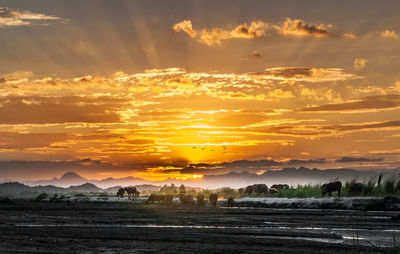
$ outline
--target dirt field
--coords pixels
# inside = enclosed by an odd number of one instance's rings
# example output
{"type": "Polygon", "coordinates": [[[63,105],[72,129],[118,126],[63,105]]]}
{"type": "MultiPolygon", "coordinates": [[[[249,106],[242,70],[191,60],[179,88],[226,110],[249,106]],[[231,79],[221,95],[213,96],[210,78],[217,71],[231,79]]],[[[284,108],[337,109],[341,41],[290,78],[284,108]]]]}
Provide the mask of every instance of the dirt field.
{"type": "Polygon", "coordinates": [[[68,202],[58,203],[20,201],[0,204],[0,253],[25,253],[29,252],[46,253],[177,253],[324,253],[382,253],[392,247],[396,238],[400,244],[400,221],[390,219],[396,215],[400,212],[370,212],[347,210],[248,208],[174,207],[125,203],[103,202],[68,202]]]}

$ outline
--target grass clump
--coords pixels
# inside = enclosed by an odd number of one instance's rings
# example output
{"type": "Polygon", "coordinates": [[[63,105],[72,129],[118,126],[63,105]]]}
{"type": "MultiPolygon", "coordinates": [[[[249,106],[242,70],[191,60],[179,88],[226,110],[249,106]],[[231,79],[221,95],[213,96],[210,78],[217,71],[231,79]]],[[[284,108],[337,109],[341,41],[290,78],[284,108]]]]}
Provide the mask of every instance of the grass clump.
{"type": "Polygon", "coordinates": [[[42,192],[42,193],[35,197],[32,201],[35,202],[39,202],[47,198],[48,196],[48,194],[44,192],[42,192]]]}

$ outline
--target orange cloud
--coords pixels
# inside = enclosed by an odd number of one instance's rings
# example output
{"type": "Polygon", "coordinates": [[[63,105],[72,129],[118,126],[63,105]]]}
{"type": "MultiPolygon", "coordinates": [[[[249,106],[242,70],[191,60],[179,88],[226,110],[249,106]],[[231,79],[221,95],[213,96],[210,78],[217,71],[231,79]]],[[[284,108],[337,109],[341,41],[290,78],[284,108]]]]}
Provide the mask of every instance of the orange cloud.
{"type": "Polygon", "coordinates": [[[383,31],[379,33],[382,38],[393,38],[395,39],[399,37],[399,36],[395,31],[391,30],[387,30],[383,31]]]}
{"type": "Polygon", "coordinates": [[[313,24],[309,24],[302,20],[299,19],[293,20],[288,17],[282,25],[271,25],[268,23],[261,21],[254,21],[249,24],[246,23],[235,26],[232,30],[223,29],[218,27],[210,29],[205,28],[200,30],[196,30],[193,28],[191,20],[187,20],[174,24],[172,28],[174,31],[178,32],[182,31],[188,34],[190,37],[195,38],[200,42],[210,46],[215,45],[220,45],[223,40],[236,39],[234,38],[251,39],[267,37],[272,28],[281,35],[288,36],[303,36],[326,37],[332,35],[328,29],[331,25],[318,24],[320,25],[313,24]]]}
{"type": "Polygon", "coordinates": [[[275,27],[279,32],[281,34],[285,36],[287,35],[300,36],[298,37],[305,36],[326,37],[330,36],[333,34],[327,28],[331,26],[330,25],[318,24],[320,25],[312,24],[308,24],[304,21],[299,19],[293,20],[289,18],[287,18],[283,24],[282,26],[275,26],[275,27]]]}
{"type": "Polygon", "coordinates": [[[221,41],[236,38],[250,39],[262,37],[266,36],[269,25],[261,21],[255,21],[248,24],[247,23],[239,25],[235,27],[231,30],[227,30],[219,28],[206,29],[198,30],[193,29],[191,20],[185,20],[176,24],[172,27],[174,31],[178,32],[182,31],[186,33],[193,38],[197,38],[201,42],[207,45],[211,46],[215,44],[220,45],[221,41]]]}
{"type": "Polygon", "coordinates": [[[356,39],[359,37],[355,34],[350,33],[346,33],[342,36],[349,39],[356,39]]]}

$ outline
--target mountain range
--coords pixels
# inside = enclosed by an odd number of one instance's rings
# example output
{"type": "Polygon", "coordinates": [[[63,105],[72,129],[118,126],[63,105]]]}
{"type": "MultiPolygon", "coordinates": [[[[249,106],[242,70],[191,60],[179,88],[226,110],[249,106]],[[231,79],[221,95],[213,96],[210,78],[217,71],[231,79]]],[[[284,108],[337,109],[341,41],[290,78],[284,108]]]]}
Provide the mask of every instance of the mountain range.
{"type": "Polygon", "coordinates": [[[94,180],[86,179],[73,172],[67,172],[62,177],[49,180],[29,181],[23,182],[29,186],[50,185],[61,187],[67,187],[89,183],[104,189],[117,186],[142,185],[159,186],[173,183],[177,185],[183,184],[187,186],[207,188],[216,188],[225,187],[238,188],[246,186],[250,184],[259,183],[264,183],[268,185],[279,183],[285,183],[290,185],[307,184],[315,184],[338,180],[345,182],[354,180],[366,182],[375,178],[380,173],[387,177],[393,176],[397,170],[362,171],[350,169],[332,169],[324,170],[301,167],[299,168],[285,168],[281,170],[268,170],[261,174],[256,174],[245,172],[232,172],[220,175],[206,175],[201,178],[181,180],[175,179],[167,179],[163,181],[151,181],[140,178],[131,177],[117,178],[108,178],[100,180],[94,180]]]}

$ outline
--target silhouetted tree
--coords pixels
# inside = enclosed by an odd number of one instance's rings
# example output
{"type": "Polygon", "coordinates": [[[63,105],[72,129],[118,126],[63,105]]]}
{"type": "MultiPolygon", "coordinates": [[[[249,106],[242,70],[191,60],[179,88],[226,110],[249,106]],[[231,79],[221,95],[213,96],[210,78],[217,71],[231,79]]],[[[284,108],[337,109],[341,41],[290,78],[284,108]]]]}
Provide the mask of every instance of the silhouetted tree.
{"type": "Polygon", "coordinates": [[[125,188],[119,188],[119,189],[116,195],[118,196],[116,197],[121,197],[122,198],[124,196],[125,192],[125,188]]]}
{"type": "Polygon", "coordinates": [[[171,186],[165,185],[164,186],[160,188],[160,192],[163,192],[167,194],[174,195],[178,192],[177,189],[177,187],[173,184],[169,185],[171,186]]]}
{"type": "Polygon", "coordinates": [[[133,197],[137,197],[139,193],[136,188],[137,187],[131,186],[130,187],[126,187],[125,190],[127,193],[129,198],[133,197]]]}

